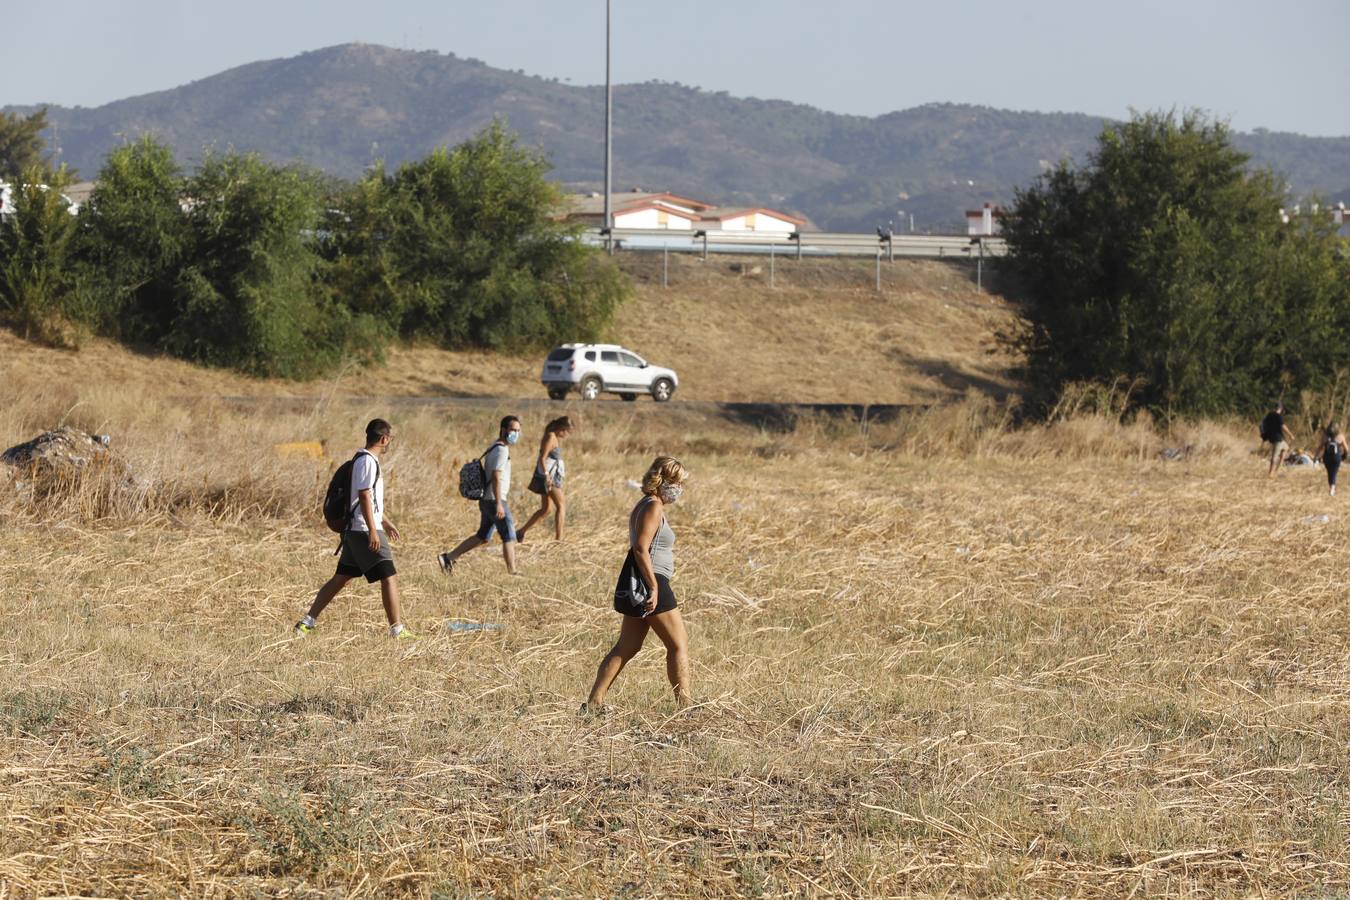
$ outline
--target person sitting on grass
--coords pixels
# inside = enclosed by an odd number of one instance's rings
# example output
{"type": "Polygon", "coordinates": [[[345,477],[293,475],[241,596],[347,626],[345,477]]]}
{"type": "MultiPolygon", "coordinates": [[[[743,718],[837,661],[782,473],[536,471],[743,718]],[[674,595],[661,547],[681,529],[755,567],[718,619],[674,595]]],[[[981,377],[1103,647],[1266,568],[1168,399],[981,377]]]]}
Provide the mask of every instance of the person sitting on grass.
{"type": "Polygon", "coordinates": [[[508,503],[511,471],[510,447],[517,442],[521,433],[521,422],[516,416],[508,415],[501,420],[498,438],[483,457],[483,466],[486,477],[486,486],[482,497],[479,501],[480,521],[478,530],[453,549],[438,555],[438,564],[443,574],[450,575],[458,558],[467,552],[489,542],[495,529],[502,540],[503,556],[508,572],[513,575],[517,574],[515,559],[516,534],[508,503]]]}
{"type": "Polygon", "coordinates": [[[580,706],[582,714],[603,714],[605,695],[623,668],[640,651],[649,630],[654,630],[665,646],[667,675],[679,707],[691,704],[687,633],[670,582],[674,574],[674,554],[675,536],[666,519],[666,510],[678,501],[683,493],[688,473],[682,464],[672,457],[663,456],[655,459],[642,480],[643,495],[629,515],[629,544],[636,573],[648,590],[649,596],[641,608],[622,601],[616,589],[614,609],[623,615],[618,640],[600,664],[587,701],[580,706]]]}
{"type": "Polygon", "coordinates": [[[562,458],[561,444],[572,432],[572,424],[566,415],[548,422],[541,441],[534,474],[527,487],[530,492],[541,495],[541,505],[517,532],[517,543],[523,542],[529,529],[548,514],[551,508],[555,508],[555,540],[563,540],[565,512],[563,485],[565,470],[562,458]]]}
{"type": "Polygon", "coordinates": [[[354,578],[364,576],[369,583],[380,581],[382,601],[392,637],[403,640],[417,637],[402,624],[397,576],[389,538],[399,539],[401,533],[385,514],[384,483],[379,462],[393,439],[393,429],[389,422],[378,418],[370,421],[366,427],[366,445],[357,454],[352,463],[350,496],[356,498],[348,526],[341,536],[341,553],[335,574],[318,591],[308,612],[294,627],[296,636],[303,637],[316,631],[318,617],[339,592],[354,578]]]}

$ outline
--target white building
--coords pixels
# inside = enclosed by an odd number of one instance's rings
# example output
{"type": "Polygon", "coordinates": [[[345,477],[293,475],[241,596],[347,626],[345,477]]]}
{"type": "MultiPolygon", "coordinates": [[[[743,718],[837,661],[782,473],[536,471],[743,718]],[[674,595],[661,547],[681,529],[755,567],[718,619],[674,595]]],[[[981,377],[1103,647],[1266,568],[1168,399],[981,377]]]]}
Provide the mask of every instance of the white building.
{"type": "MultiPolygon", "coordinates": [[[[691,230],[698,226],[702,212],[709,208],[708,204],[667,193],[634,191],[628,193],[611,195],[610,204],[615,228],[691,230]]],[[[601,193],[570,197],[564,219],[598,227],[603,225],[604,199],[601,193]]]]}
{"type": "Polygon", "coordinates": [[[806,220],[783,213],[763,208],[725,209],[715,208],[709,210],[702,215],[702,227],[727,232],[751,232],[756,233],[787,234],[796,233],[803,224],[806,220]]]}
{"type": "Polygon", "coordinates": [[[1001,234],[1001,224],[999,220],[1002,214],[1001,208],[988,202],[986,202],[980,210],[967,210],[965,214],[967,223],[967,234],[971,236],[989,236],[1001,234]]]}
{"type": "MultiPolygon", "coordinates": [[[[634,191],[628,193],[611,195],[610,203],[615,229],[664,229],[686,231],[695,230],[753,233],[792,234],[807,223],[804,219],[766,208],[719,208],[704,202],[668,193],[634,191]]],[[[562,218],[596,227],[603,226],[604,199],[601,193],[570,197],[562,218]]]]}

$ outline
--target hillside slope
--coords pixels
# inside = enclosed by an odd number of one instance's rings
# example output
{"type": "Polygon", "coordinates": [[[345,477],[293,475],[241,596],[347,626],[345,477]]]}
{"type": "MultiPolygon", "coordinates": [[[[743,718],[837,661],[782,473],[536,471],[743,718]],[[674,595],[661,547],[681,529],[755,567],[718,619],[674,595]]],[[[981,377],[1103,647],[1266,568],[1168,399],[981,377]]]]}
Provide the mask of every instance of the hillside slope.
{"type": "MultiPolygon", "coordinates": [[[[1049,165],[1065,157],[1085,158],[1105,120],[1096,115],[1007,111],[973,106],[933,104],[872,118],[834,114],[791,102],[734,97],[677,84],[649,83],[615,87],[615,186],[670,190],[724,204],[767,205],[805,214],[826,230],[865,230],[912,213],[920,231],[960,227],[963,209],[989,200],[1005,202],[1049,165]]],[[[63,159],[93,178],[108,151],[128,137],[149,131],[173,145],[181,162],[194,166],[206,146],[254,150],[276,160],[303,162],[342,177],[355,178],[377,157],[392,165],[424,155],[437,145],[459,143],[498,116],[552,159],[559,180],[583,189],[598,189],[603,168],[603,88],[561,84],[450,55],[350,44],[238,67],[187,85],[87,109],[51,107],[49,137],[63,159]]],[[[1253,154],[1254,162],[1284,172],[1296,194],[1350,191],[1350,140],[1261,132],[1234,137],[1239,147],[1253,154]]]]}
{"type": "MultiPolygon", "coordinates": [[[[842,260],[778,260],[771,287],[767,260],[671,256],[668,288],[661,288],[661,256],[630,254],[618,258],[637,283],[636,297],[621,310],[611,337],[660,364],[674,367],[682,379],[677,401],[924,403],[955,397],[971,389],[1002,395],[1016,387],[1007,374],[1014,358],[997,350],[994,335],[1014,323],[1014,313],[1000,297],[978,293],[965,270],[937,262],[903,261],[883,265],[883,292],[875,293],[872,263],[842,260]]],[[[20,369],[63,391],[67,385],[147,388],[164,397],[215,395],[268,396],[395,396],[543,398],[538,378],[543,354],[517,356],[420,348],[395,348],[384,366],[349,369],[310,383],[253,379],[225,371],[202,369],[176,360],[139,354],[110,342],[95,339],[76,352],[38,347],[0,330],[0,378],[20,369]]]]}

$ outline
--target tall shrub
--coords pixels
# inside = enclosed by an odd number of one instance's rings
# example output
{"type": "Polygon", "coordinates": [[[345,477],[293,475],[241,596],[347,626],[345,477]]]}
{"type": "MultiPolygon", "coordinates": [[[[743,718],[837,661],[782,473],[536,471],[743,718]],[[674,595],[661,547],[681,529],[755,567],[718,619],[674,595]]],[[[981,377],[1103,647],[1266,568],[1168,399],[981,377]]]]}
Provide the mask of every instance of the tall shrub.
{"type": "Polygon", "coordinates": [[[177,308],[159,340],[166,349],[182,357],[213,365],[229,366],[255,374],[306,377],[329,368],[346,349],[362,356],[379,351],[378,343],[362,343],[361,334],[372,330],[369,319],[355,316],[333,299],[323,278],[324,262],[316,250],[317,228],[321,224],[322,186],[307,172],[267,164],[257,155],[209,155],[199,171],[186,182],[184,204],[187,208],[187,262],[177,278],[177,308]]]}
{"type": "Polygon", "coordinates": [[[576,241],[577,231],[555,220],[561,199],[558,189],[545,179],[549,166],[543,155],[520,146],[498,121],[477,136],[452,150],[439,149],[424,159],[401,166],[392,176],[377,168],[349,193],[330,248],[338,291],[354,309],[382,316],[407,338],[427,338],[447,347],[519,348],[597,337],[626,293],[626,281],[607,259],[576,241]]]}
{"type": "Polygon", "coordinates": [[[61,192],[69,180],[65,167],[53,172],[32,165],[12,184],[11,197],[14,209],[0,217],[0,314],[25,337],[58,344],[72,344],[76,335],[71,329],[75,279],[70,268],[70,250],[77,226],[68,201],[61,192]]]}
{"type": "Polygon", "coordinates": [[[0,179],[28,178],[36,169],[46,172],[50,163],[50,154],[46,152],[46,143],[41,134],[48,127],[47,109],[43,108],[26,117],[13,113],[0,113],[0,179]]]}
{"type": "Polygon", "coordinates": [[[1232,147],[1227,127],[1193,112],[1182,117],[1152,112],[1103,130],[1092,158],[1081,168],[1065,162],[1018,194],[1003,224],[1010,252],[1006,262],[1025,291],[1028,328],[1022,337],[1033,393],[1047,401],[1072,382],[1140,379],[1136,402],[1166,416],[1252,410],[1278,393],[1318,387],[1350,361],[1350,285],[1345,258],[1328,223],[1307,218],[1284,224],[1280,210],[1286,201],[1273,174],[1247,171],[1247,157],[1232,147]]]}
{"type": "Polygon", "coordinates": [[[98,176],[95,191],[82,210],[78,249],[86,271],[83,288],[89,296],[87,307],[97,311],[100,327],[110,335],[158,346],[172,329],[182,309],[178,280],[190,257],[188,217],[183,207],[185,180],[169,148],[148,136],[110,152],[98,176]]]}

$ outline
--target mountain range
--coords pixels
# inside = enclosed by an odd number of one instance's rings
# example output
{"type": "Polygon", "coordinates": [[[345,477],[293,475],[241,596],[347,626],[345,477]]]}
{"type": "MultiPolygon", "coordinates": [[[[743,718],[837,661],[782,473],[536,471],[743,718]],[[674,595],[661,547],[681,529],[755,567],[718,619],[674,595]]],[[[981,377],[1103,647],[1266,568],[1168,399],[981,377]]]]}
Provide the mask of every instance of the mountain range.
{"type": "MultiPolygon", "coordinates": [[[[963,228],[963,210],[987,202],[1004,203],[1062,157],[1085,162],[1106,119],[1083,114],[1008,111],[969,105],[931,104],[875,117],[841,115],[786,101],[735,97],[676,83],[618,84],[614,90],[614,189],[663,190],[723,205],[767,206],[804,216],[826,230],[868,230],[894,221],[897,230],[939,231],[963,228]]],[[[304,163],[340,177],[355,178],[378,158],[392,166],[466,139],[498,116],[527,144],[544,149],[554,166],[553,176],[575,190],[599,190],[603,182],[604,87],[576,86],[433,51],[407,51],[369,44],[345,44],[287,58],[250,63],[180,87],[88,108],[48,106],[49,144],[86,178],[94,177],[109,149],[147,131],[170,144],[185,165],[192,166],[208,147],[256,151],[273,160],[304,163]]],[[[1350,200],[1350,137],[1324,138],[1260,131],[1234,134],[1234,144],[1285,177],[1294,195],[1350,200]]],[[[38,107],[10,106],[6,111],[26,113],[38,107]]]]}

